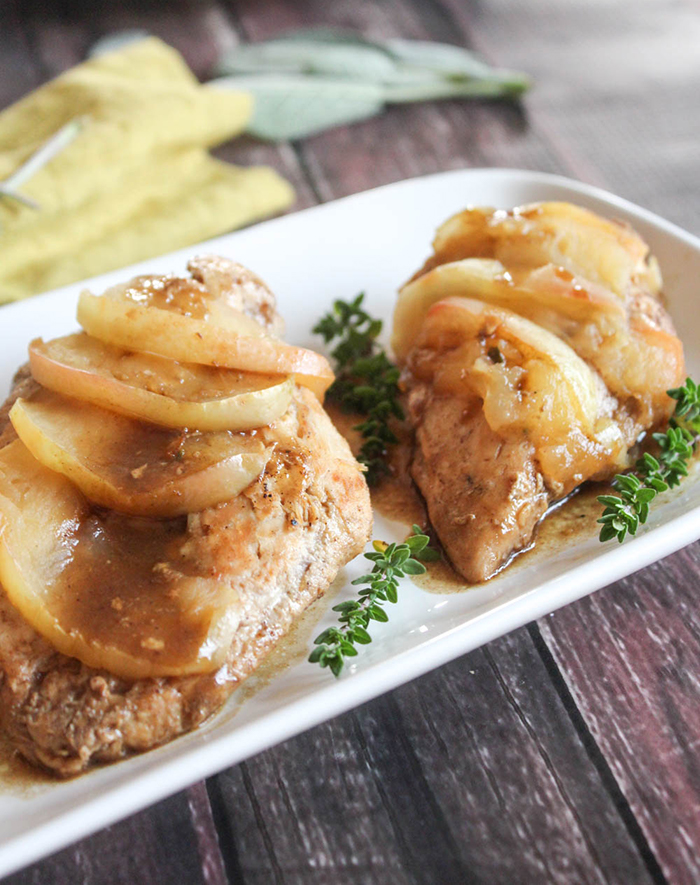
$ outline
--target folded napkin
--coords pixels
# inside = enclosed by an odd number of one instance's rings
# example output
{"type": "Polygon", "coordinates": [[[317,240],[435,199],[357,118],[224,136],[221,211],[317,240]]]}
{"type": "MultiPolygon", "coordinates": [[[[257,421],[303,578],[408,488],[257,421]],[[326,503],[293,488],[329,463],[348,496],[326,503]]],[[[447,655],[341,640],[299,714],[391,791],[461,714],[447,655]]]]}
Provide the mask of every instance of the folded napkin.
{"type": "Polygon", "coordinates": [[[18,189],[41,207],[37,210],[0,198],[0,304],[172,250],[241,226],[285,208],[295,198],[291,186],[273,170],[265,167],[241,168],[215,160],[206,149],[231,138],[245,129],[253,104],[248,94],[216,90],[200,85],[177,52],[153,37],[78,65],[0,113],[0,180],[5,180],[45,142],[71,120],[81,118],[84,124],[76,139],[18,189]]]}

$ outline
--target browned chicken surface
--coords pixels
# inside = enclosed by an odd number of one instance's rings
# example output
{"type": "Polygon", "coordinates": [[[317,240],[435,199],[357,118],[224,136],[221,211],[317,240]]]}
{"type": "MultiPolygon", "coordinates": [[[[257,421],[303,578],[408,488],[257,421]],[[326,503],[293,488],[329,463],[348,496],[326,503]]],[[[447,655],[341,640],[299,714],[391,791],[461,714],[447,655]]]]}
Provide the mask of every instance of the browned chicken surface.
{"type": "MultiPolygon", "coordinates": [[[[125,679],[60,653],[23,618],[0,588],[0,726],[22,756],[64,777],[78,774],[94,763],[109,762],[157,746],[197,726],[218,709],[304,609],[328,588],[341,566],[361,552],[371,529],[371,511],[366,484],[346,442],[336,431],[316,397],[305,388],[297,386],[287,411],[269,426],[255,431],[274,452],[261,476],[230,501],[171,521],[176,530],[177,548],[169,548],[170,560],[157,563],[165,581],[170,570],[186,573],[190,567],[233,598],[237,626],[225,662],[213,672],[196,675],[125,679]]],[[[281,326],[270,293],[257,278],[232,263],[200,259],[190,268],[203,285],[231,290],[238,306],[276,330],[281,326]]],[[[16,437],[6,415],[15,397],[30,395],[35,383],[23,369],[0,415],[0,449],[16,437]]],[[[110,512],[97,508],[92,516],[97,525],[109,526],[110,512]]],[[[148,521],[140,519],[139,525],[148,532],[148,521]]]]}
{"type": "Polygon", "coordinates": [[[660,274],[643,241],[628,228],[567,204],[539,204],[510,212],[470,209],[446,222],[435,237],[435,253],[401,291],[394,319],[394,348],[401,365],[416,446],[411,473],[426,502],[429,517],[454,566],[470,583],[487,579],[533,541],[537,524],[551,503],[564,497],[586,480],[604,480],[627,468],[639,436],[666,423],[674,404],[665,392],[683,382],[683,350],[661,300],[660,274]]]}
{"type": "Polygon", "coordinates": [[[428,385],[415,385],[409,396],[410,416],[416,428],[416,447],[411,469],[411,475],[427,501],[432,525],[458,571],[464,575],[489,576],[505,563],[512,552],[529,545],[533,527],[546,511],[549,499],[543,478],[537,467],[534,448],[526,439],[505,439],[489,428],[479,402],[467,404],[448,397],[434,398],[428,385]]]}

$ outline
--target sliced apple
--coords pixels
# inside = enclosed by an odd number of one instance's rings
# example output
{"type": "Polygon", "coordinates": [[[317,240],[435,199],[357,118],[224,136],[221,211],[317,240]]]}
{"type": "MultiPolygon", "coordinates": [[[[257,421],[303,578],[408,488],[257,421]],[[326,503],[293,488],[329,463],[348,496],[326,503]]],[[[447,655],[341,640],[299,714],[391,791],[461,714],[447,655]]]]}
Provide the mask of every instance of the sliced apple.
{"type": "Polygon", "coordinates": [[[545,476],[554,487],[567,489],[597,474],[623,465],[626,446],[619,428],[612,419],[613,402],[599,378],[573,350],[558,338],[535,324],[507,310],[467,298],[450,298],[431,306],[408,360],[408,368],[416,378],[430,381],[438,394],[477,398],[482,401],[484,416],[493,430],[504,435],[524,435],[534,444],[545,476]]]}
{"type": "Polygon", "coordinates": [[[125,415],[135,417],[168,427],[185,427],[204,431],[227,430],[246,430],[267,425],[281,416],[291,401],[294,385],[291,377],[260,374],[173,361],[158,356],[127,351],[104,343],[82,332],[47,342],[37,339],[29,345],[30,366],[35,379],[46,388],[101,406],[125,415]]]}
{"type": "MultiPolygon", "coordinates": [[[[460,381],[475,386],[485,401],[484,408],[491,427],[498,429],[505,408],[500,404],[491,413],[490,400],[497,379],[516,368],[512,382],[512,395],[524,424],[540,422],[542,434],[552,430],[564,431],[566,426],[574,421],[585,424],[588,431],[593,427],[598,410],[599,395],[594,376],[589,367],[561,340],[535,324],[507,310],[468,298],[448,298],[433,306],[428,313],[416,346],[420,348],[427,341],[443,341],[454,336],[464,350],[453,355],[444,347],[443,359],[446,365],[450,358],[461,364],[460,381]],[[559,414],[547,405],[557,387],[565,391],[566,414],[559,414]],[[492,351],[493,359],[487,355],[494,346],[499,352],[492,351]]],[[[447,377],[444,373],[445,366],[438,366],[438,376],[447,377]]],[[[437,377],[436,388],[442,387],[437,377]]]]}
{"type": "Polygon", "coordinates": [[[10,419],[19,437],[35,458],[45,466],[64,475],[78,486],[91,501],[121,512],[137,515],[167,517],[196,512],[235,497],[262,473],[271,453],[257,437],[228,431],[206,433],[168,430],[122,416],[87,403],[76,401],[42,388],[28,399],[17,399],[10,412],[10,419]]]}
{"type": "Polygon", "coordinates": [[[655,423],[667,412],[671,402],[665,391],[682,383],[684,368],[682,347],[676,335],[645,321],[629,321],[627,307],[610,289],[577,276],[560,266],[549,264],[533,269],[522,268],[511,273],[496,259],[471,258],[439,265],[403,287],[395,308],[392,343],[398,362],[404,362],[420,331],[431,306],[442,299],[456,297],[474,298],[512,311],[558,336],[600,373],[610,391],[622,401],[632,397],[636,400],[640,421],[647,424],[655,423]]]}
{"type": "Polygon", "coordinates": [[[0,580],[12,604],[58,651],[126,679],[204,673],[222,665],[239,621],[236,592],[231,581],[212,574],[209,564],[201,564],[189,553],[187,519],[165,520],[139,519],[109,512],[94,513],[79,490],[64,477],[38,463],[20,440],[0,449],[0,580]]]}
{"type": "Polygon", "coordinates": [[[78,321],[89,334],[105,342],[128,349],[155,354],[179,361],[264,373],[294,375],[296,382],[310,388],[320,399],[333,381],[333,373],[326,359],[314,351],[292,346],[264,333],[262,327],[244,314],[223,306],[204,316],[196,316],[141,303],[118,292],[99,297],[83,291],[78,302],[78,321]]]}
{"type": "Polygon", "coordinates": [[[521,264],[532,267],[550,263],[560,265],[592,282],[607,286],[620,297],[625,297],[634,278],[638,275],[647,275],[645,260],[649,250],[645,242],[628,226],[609,220],[581,207],[565,202],[543,202],[521,207],[509,215],[503,212],[497,224],[491,223],[498,240],[494,255],[505,264],[521,264]]]}
{"type": "Polygon", "coordinates": [[[631,284],[640,283],[653,292],[659,292],[660,278],[656,261],[649,257],[648,245],[629,226],[609,220],[581,207],[565,202],[542,202],[519,207],[509,211],[480,208],[468,209],[448,219],[438,230],[433,243],[434,254],[425,264],[422,273],[438,265],[470,257],[485,257],[498,259],[511,271],[518,267],[533,268],[552,263],[588,280],[610,288],[618,297],[626,297],[631,284]]]}
{"type": "Polygon", "coordinates": [[[440,265],[402,287],[394,312],[392,346],[398,360],[403,361],[420,329],[426,313],[433,304],[443,299],[460,296],[477,299],[509,309],[568,340],[582,324],[593,324],[603,336],[613,334],[626,324],[626,312],[621,301],[603,287],[578,279],[565,269],[548,265],[533,272],[513,276],[502,263],[494,259],[470,258],[440,265]]]}

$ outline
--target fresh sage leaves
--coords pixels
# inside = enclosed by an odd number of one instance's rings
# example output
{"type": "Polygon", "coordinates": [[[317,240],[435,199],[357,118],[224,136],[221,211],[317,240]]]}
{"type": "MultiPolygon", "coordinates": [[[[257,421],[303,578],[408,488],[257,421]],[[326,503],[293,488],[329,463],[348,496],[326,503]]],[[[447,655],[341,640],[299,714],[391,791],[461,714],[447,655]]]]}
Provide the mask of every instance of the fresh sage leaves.
{"type": "Polygon", "coordinates": [[[278,141],[301,139],[336,126],[357,122],[380,113],[385,104],[384,92],[378,84],[364,81],[290,74],[246,74],[217,79],[211,83],[218,88],[228,88],[252,93],[255,99],[252,118],[247,127],[248,133],[263,140],[278,141]]]}
{"type": "Polygon", "coordinates": [[[380,82],[392,73],[394,66],[392,59],[384,50],[369,43],[346,42],[331,42],[324,36],[317,38],[299,35],[291,38],[275,39],[259,43],[241,45],[229,50],[219,63],[219,74],[257,73],[317,75],[380,82]]]}
{"type": "Polygon", "coordinates": [[[338,125],[355,122],[379,114],[386,104],[453,98],[487,97],[492,98],[517,97],[529,87],[530,80],[523,74],[492,68],[468,50],[453,45],[400,39],[369,40],[353,32],[324,28],[297,32],[280,38],[233,48],[221,58],[214,87],[247,90],[255,96],[255,110],[247,131],[260,138],[273,141],[303,138],[338,125]]]}

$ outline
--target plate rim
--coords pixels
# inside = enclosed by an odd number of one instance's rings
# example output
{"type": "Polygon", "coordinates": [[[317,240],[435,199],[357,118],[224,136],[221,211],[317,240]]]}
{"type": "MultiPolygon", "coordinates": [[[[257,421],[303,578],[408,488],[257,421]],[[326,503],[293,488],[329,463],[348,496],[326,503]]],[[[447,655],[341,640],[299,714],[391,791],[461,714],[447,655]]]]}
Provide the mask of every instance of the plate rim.
{"type": "MultiPolygon", "coordinates": [[[[335,691],[335,681],[239,727],[232,747],[230,734],[207,733],[206,740],[189,748],[185,758],[164,759],[138,775],[138,790],[133,783],[117,784],[17,836],[0,843],[0,877],[4,877],[189,786],[418,677],[506,633],[623,578],[700,538],[699,505],[597,557],[603,579],[586,577],[591,563],[582,563],[504,603],[496,610],[482,612],[434,637],[421,646],[399,652],[346,678],[344,692],[335,691]],[[476,638],[464,637],[466,632],[479,634],[476,638]],[[556,591],[557,603],[551,605],[556,591]]],[[[634,216],[694,248],[700,253],[700,238],[676,224],[602,188],[561,175],[533,170],[502,167],[473,167],[407,178],[303,209],[133,264],[121,270],[138,272],[147,262],[172,256],[175,261],[192,254],[192,249],[212,249],[239,233],[264,227],[271,230],[298,218],[376,194],[450,178],[490,177],[558,187],[634,216]]],[[[93,285],[119,271],[117,269],[31,297],[33,304],[93,285]]],[[[27,310],[25,300],[0,306],[10,322],[14,310],[27,310]]]]}

